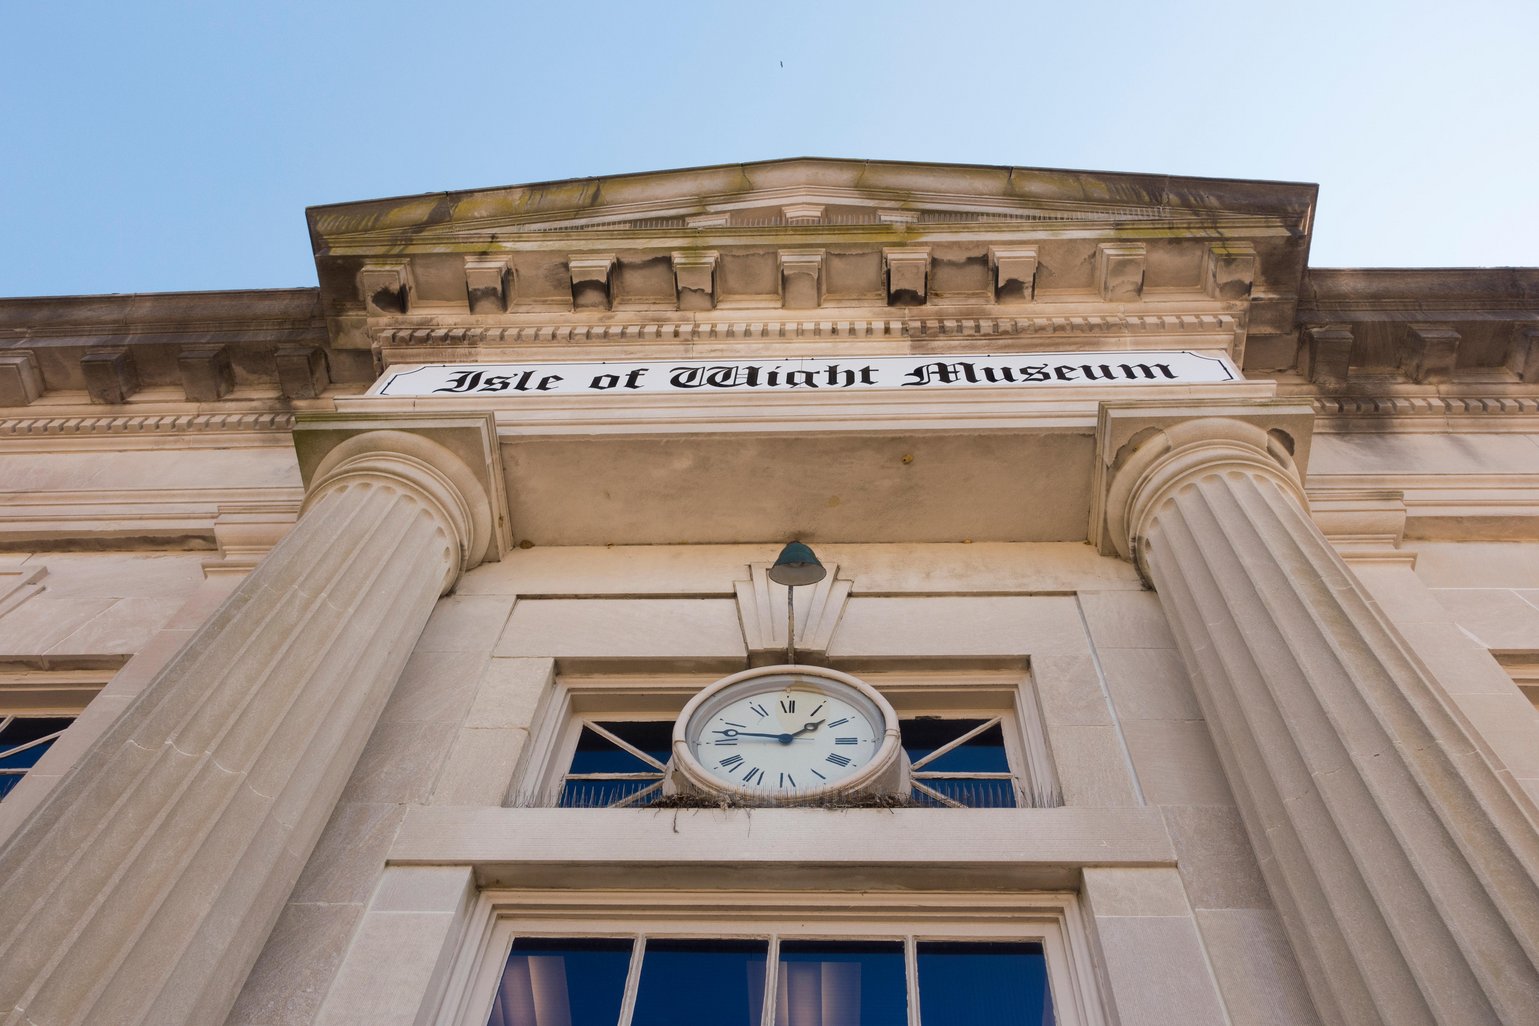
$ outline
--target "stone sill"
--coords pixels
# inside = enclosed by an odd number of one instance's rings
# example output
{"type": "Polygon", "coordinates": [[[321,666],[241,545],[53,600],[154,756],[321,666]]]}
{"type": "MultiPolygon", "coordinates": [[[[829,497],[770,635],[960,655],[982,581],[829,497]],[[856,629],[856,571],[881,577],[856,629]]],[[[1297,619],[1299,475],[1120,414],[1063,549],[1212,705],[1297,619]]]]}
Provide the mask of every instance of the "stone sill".
{"type": "Polygon", "coordinates": [[[410,808],[388,858],[391,865],[464,864],[475,866],[480,886],[521,887],[741,886],[747,873],[757,886],[796,888],[836,881],[841,889],[872,887],[1073,888],[1081,867],[1174,865],[1175,853],[1158,810],[1147,808],[1086,809],[702,809],[633,810],[529,809],[416,806],[410,808]]]}

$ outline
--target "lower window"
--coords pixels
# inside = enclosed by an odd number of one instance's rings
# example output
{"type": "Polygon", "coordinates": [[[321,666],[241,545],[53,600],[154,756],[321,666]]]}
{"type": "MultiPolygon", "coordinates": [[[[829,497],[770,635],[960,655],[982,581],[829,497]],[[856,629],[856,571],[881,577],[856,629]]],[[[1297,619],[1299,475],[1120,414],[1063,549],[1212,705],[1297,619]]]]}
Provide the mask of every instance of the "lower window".
{"type": "Polygon", "coordinates": [[[1104,1026],[1087,939],[1074,894],[1050,892],[777,892],[577,890],[483,891],[446,982],[436,1026],[993,1026],[1104,1026]]]}
{"type": "Polygon", "coordinates": [[[488,1026],[668,1026],[685,1023],[718,1026],[897,1026],[916,1022],[929,1026],[1051,1026],[1055,1021],[1042,944],[1033,942],[958,942],[917,939],[813,940],[775,936],[754,940],[641,938],[517,938],[513,943],[488,1020],[488,1026]]]}

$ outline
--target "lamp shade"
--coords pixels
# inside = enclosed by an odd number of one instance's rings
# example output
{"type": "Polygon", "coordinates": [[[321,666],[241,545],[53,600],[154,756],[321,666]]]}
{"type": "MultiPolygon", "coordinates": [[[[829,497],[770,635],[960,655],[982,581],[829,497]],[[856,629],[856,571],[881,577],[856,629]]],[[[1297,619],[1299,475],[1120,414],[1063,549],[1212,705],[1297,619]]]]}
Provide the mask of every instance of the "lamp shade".
{"type": "Polygon", "coordinates": [[[769,578],[776,583],[790,587],[817,583],[825,577],[827,572],[809,547],[797,541],[792,541],[784,547],[773,566],[768,571],[769,578]]]}

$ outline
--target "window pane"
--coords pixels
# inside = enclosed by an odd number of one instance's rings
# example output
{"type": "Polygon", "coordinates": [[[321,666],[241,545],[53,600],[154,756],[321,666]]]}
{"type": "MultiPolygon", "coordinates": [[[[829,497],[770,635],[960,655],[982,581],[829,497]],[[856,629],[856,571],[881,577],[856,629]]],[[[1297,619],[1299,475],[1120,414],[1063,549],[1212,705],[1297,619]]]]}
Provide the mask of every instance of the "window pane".
{"type": "MultiPolygon", "coordinates": [[[[923,767],[922,771],[959,772],[1009,772],[1009,766],[1001,727],[997,724],[923,767]]],[[[901,722],[900,726],[904,747],[913,763],[983,723],[983,719],[959,720],[925,717],[901,722]]]]}
{"type": "MultiPolygon", "coordinates": [[[[646,763],[585,726],[582,730],[569,772],[574,773],[656,772],[656,767],[646,763]]],[[[655,759],[665,765],[670,757],[672,721],[633,721],[613,723],[605,722],[599,725],[655,759]]]]}
{"type": "Polygon", "coordinates": [[[760,1026],[767,961],[767,941],[742,942],[715,940],[685,941],[648,941],[645,949],[632,1026],[760,1026]]]}
{"type": "Polygon", "coordinates": [[[630,939],[557,939],[525,938],[515,940],[487,1026],[617,1026],[632,948],[630,939]]]}
{"type": "MultiPolygon", "coordinates": [[[[624,780],[620,781],[602,780],[568,780],[564,782],[558,805],[563,808],[609,808],[624,799],[654,784],[661,777],[660,773],[650,780],[624,780]]],[[[658,791],[636,802],[637,807],[644,807],[662,795],[658,791]]]]}
{"type": "Polygon", "coordinates": [[[901,943],[781,942],[774,1026],[905,1026],[907,1019],[905,969],[901,943]]]}
{"type": "MultiPolygon", "coordinates": [[[[939,793],[964,806],[971,808],[1016,808],[1016,786],[1014,780],[988,779],[941,779],[927,778],[920,774],[916,778],[939,793]]],[[[946,807],[943,803],[916,789],[913,796],[917,804],[927,807],[946,807]]]]}
{"type": "Polygon", "coordinates": [[[917,946],[918,974],[922,1026],[994,1026],[1004,1022],[1016,1026],[1052,1026],[1055,1022],[1047,982],[1045,961],[1041,944],[933,943],[920,942],[917,946]]]}
{"type": "Polygon", "coordinates": [[[34,766],[52,742],[35,745],[20,751],[14,751],[40,738],[65,730],[73,721],[71,717],[16,717],[0,733],[0,769],[25,769],[34,766]]]}

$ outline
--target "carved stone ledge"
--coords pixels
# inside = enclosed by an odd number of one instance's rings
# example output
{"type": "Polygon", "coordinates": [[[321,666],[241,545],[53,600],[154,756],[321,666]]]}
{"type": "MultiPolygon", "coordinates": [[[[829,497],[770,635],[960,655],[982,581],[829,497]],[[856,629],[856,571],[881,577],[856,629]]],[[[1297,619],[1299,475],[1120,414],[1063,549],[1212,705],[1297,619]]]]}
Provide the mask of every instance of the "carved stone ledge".
{"type": "Polygon", "coordinates": [[[287,433],[293,425],[294,415],[286,411],[171,415],[131,415],[88,417],[16,417],[0,419],[0,437],[27,437],[100,435],[109,436],[176,433],[193,435],[214,432],[236,432],[287,433]]]}

